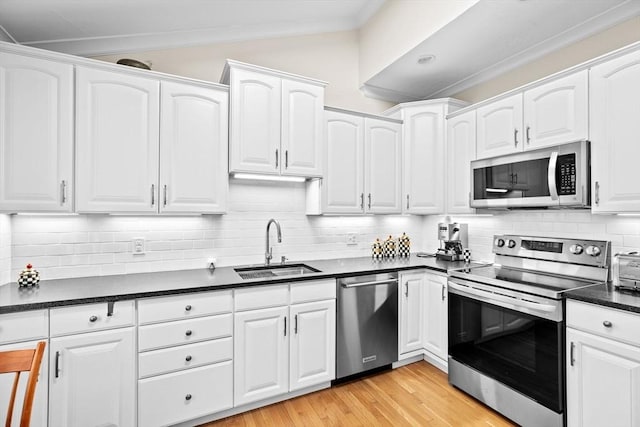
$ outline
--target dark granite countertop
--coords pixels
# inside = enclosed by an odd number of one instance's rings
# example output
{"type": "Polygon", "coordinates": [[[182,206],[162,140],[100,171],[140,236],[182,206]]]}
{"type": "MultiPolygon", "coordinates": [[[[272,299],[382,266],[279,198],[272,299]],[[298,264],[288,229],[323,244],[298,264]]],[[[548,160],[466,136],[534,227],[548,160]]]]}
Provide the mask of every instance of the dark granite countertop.
{"type": "Polygon", "coordinates": [[[234,267],[219,267],[214,270],[204,269],[89,277],[68,279],[42,280],[39,286],[32,288],[19,288],[15,282],[0,286],[0,314],[14,312],[70,305],[134,299],[139,298],[242,287],[325,278],[336,278],[354,275],[426,268],[441,272],[464,267],[464,262],[450,262],[437,260],[433,257],[423,258],[412,255],[408,259],[396,258],[397,259],[376,261],[368,257],[291,262],[291,264],[305,263],[320,272],[298,276],[277,277],[273,278],[244,280],[234,271],[234,267]]]}
{"type": "Polygon", "coordinates": [[[595,304],[633,312],[640,313],[640,292],[636,292],[627,290],[615,290],[613,286],[610,282],[584,288],[578,289],[565,293],[567,298],[595,304]]]}

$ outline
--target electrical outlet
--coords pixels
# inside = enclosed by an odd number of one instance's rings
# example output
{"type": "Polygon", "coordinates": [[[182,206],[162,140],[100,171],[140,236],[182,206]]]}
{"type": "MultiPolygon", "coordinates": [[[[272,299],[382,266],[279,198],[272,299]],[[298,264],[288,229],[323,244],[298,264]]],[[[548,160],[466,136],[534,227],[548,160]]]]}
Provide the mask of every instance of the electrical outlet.
{"type": "Polygon", "coordinates": [[[346,244],[349,245],[357,245],[357,233],[348,233],[346,237],[346,244]]]}
{"type": "Polygon", "coordinates": [[[145,239],[143,238],[134,238],[133,241],[133,254],[144,254],[145,252],[145,239]]]}

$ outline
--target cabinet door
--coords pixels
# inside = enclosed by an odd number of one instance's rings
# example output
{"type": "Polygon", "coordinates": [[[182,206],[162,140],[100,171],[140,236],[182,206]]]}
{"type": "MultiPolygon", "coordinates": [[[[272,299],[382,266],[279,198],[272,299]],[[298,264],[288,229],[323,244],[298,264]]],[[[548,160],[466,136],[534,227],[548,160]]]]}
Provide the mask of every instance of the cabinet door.
{"type": "Polygon", "coordinates": [[[441,359],[447,361],[448,343],[448,326],[447,291],[447,277],[433,274],[427,274],[425,279],[424,296],[424,333],[423,340],[424,348],[441,359]]]}
{"type": "Polygon", "coordinates": [[[49,405],[50,427],[83,426],[134,426],[136,421],[135,392],[136,386],[134,327],[75,335],[51,339],[50,352],[50,391],[49,405]]]}
{"type": "Polygon", "coordinates": [[[333,380],[335,376],[335,338],[336,326],[335,322],[336,312],[335,299],[316,302],[292,305],[290,309],[290,317],[292,321],[290,347],[290,359],[289,390],[292,391],[333,380]]]}
{"type": "Polygon", "coordinates": [[[524,133],[525,149],[533,149],[580,140],[588,138],[588,70],[583,71],[558,79],[538,87],[525,91],[524,96],[524,133]]]}
{"type": "Polygon", "coordinates": [[[401,124],[372,118],[364,118],[365,125],[364,136],[365,145],[364,150],[365,193],[366,197],[365,203],[366,211],[370,213],[401,213],[401,167],[402,162],[401,155],[402,132],[401,124]]]}
{"type": "Polygon", "coordinates": [[[162,82],[161,87],[160,177],[161,203],[161,212],[210,213],[221,213],[225,211],[228,189],[227,155],[228,139],[228,95],[225,91],[173,82],[162,82]]]}
{"type": "Polygon", "coordinates": [[[270,174],[279,174],[280,168],[281,106],[281,78],[239,69],[232,69],[230,80],[230,172],[256,172],[270,174]]]}
{"type": "Polygon", "coordinates": [[[235,313],[234,330],[234,407],[288,392],[289,350],[289,326],[287,321],[288,307],[280,307],[240,312],[235,313]]]}
{"type": "Polygon", "coordinates": [[[158,212],[159,118],[159,81],[115,72],[81,67],[76,67],[76,87],[77,99],[76,118],[77,122],[76,175],[77,190],[76,207],[78,212],[136,213],[158,212]]]}
{"type": "Polygon", "coordinates": [[[475,159],[476,139],[476,111],[470,111],[450,119],[447,122],[447,172],[446,176],[447,180],[447,213],[472,213],[476,211],[469,206],[471,187],[470,162],[475,159]]]}
{"type": "MultiPolygon", "coordinates": [[[[48,367],[48,358],[49,350],[47,344],[41,364],[40,371],[36,387],[31,416],[30,427],[47,427],[48,367]]],[[[28,373],[21,373],[20,380],[15,400],[11,426],[19,426],[25,390],[28,377],[28,373]]],[[[9,401],[15,375],[0,375],[0,405],[2,416],[6,416],[9,401]]],[[[33,349],[39,341],[25,342],[0,346],[0,352],[14,350],[33,349]]]]}
{"type": "Polygon", "coordinates": [[[400,331],[399,336],[400,343],[399,348],[399,355],[406,353],[422,349],[423,308],[422,303],[423,298],[422,294],[425,281],[425,273],[402,273],[400,279],[400,290],[401,294],[399,300],[400,331]]]}
{"type": "Polygon", "coordinates": [[[478,159],[487,158],[519,151],[523,151],[523,144],[524,138],[522,130],[523,108],[523,101],[522,94],[518,93],[509,97],[478,108],[476,115],[477,123],[477,138],[476,155],[478,159]]]}
{"type": "Polygon", "coordinates": [[[575,426],[586,427],[606,426],[635,427],[640,425],[640,354],[640,348],[624,344],[594,335],[567,328],[566,340],[567,344],[567,425],[571,427],[575,426]]]}
{"type": "Polygon", "coordinates": [[[326,127],[326,147],[325,176],[322,182],[323,213],[362,213],[364,208],[364,173],[363,169],[364,119],[361,117],[333,111],[325,111],[326,127]]]}
{"type": "Polygon", "coordinates": [[[323,129],[324,88],[291,80],[282,79],[282,125],[281,130],[282,134],[281,143],[281,171],[283,175],[290,175],[312,177],[322,177],[323,129]]]}
{"type": "Polygon", "coordinates": [[[442,185],[444,168],[444,107],[440,105],[418,107],[409,107],[403,110],[403,124],[404,128],[403,139],[404,174],[403,181],[403,212],[417,214],[436,214],[444,212],[444,186],[442,185]]]}
{"type": "Polygon", "coordinates": [[[590,121],[592,188],[592,212],[603,213],[640,212],[640,187],[634,176],[640,154],[640,145],[637,140],[640,133],[640,50],[593,67],[590,71],[590,121]]]}
{"type": "Polygon", "coordinates": [[[70,212],[73,208],[73,103],[73,65],[5,53],[0,54],[0,151],[0,210],[9,212],[30,211],[51,211],[70,212]]]}

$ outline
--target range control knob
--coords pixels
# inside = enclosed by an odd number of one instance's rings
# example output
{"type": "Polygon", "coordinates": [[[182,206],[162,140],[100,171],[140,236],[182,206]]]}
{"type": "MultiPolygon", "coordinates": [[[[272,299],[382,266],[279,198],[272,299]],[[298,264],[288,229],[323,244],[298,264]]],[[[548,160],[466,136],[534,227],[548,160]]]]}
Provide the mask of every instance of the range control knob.
{"type": "Polygon", "coordinates": [[[599,247],[595,246],[587,246],[585,253],[589,255],[595,257],[599,255],[600,255],[601,251],[599,247]]]}
{"type": "Polygon", "coordinates": [[[570,253],[577,255],[580,255],[584,250],[583,246],[582,246],[578,244],[573,244],[575,245],[571,245],[569,249],[570,253]]]}
{"type": "Polygon", "coordinates": [[[500,238],[497,238],[494,243],[495,246],[499,247],[503,247],[505,244],[505,243],[504,239],[500,238]]]}
{"type": "Polygon", "coordinates": [[[516,242],[515,241],[510,239],[509,241],[508,239],[508,247],[510,248],[514,248],[516,246],[516,242]]]}

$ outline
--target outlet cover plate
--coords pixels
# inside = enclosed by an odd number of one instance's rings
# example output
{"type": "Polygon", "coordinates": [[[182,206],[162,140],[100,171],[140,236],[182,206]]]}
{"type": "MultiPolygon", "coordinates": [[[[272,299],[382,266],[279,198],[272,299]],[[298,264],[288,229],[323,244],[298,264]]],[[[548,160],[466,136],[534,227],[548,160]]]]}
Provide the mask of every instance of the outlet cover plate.
{"type": "Polygon", "coordinates": [[[346,238],[346,244],[349,245],[357,245],[357,233],[353,233],[347,233],[346,238]]]}
{"type": "Polygon", "coordinates": [[[145,239],[143,238],[134,238],[133,241],[133,254],[136,255],[144,254],[145,252],[145,239]]]}

